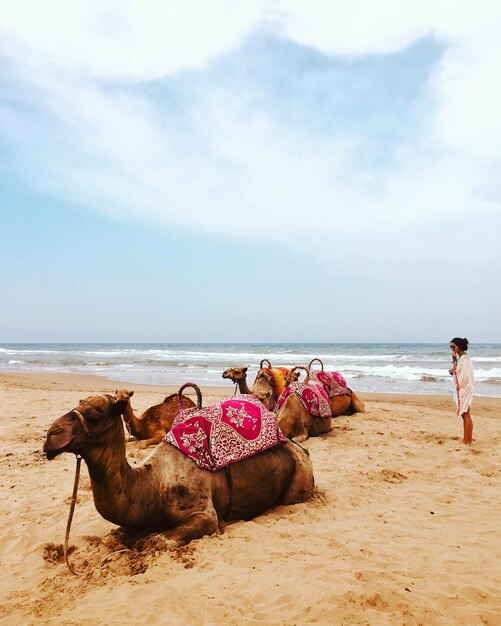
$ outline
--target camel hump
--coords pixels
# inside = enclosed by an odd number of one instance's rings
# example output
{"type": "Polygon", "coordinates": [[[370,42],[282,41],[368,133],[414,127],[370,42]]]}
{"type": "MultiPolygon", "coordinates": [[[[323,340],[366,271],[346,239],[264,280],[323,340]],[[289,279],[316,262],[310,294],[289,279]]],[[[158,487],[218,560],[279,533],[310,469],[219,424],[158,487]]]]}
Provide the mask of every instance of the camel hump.
{"type": "Polygon", "coordinates": [[[311,360],[308,366],[308,370],[311,370],[311,367],[314,362],[317,361],[320,363],[321,367],[321,371],[324,371],[324,366],[322,360],[319,358],[315,358],[311,360]]]}
{"type": "Polygon", "coordinates": [[[183,411],[183,400],[182,393],[186,388],[190,387],[194,389],[196,393],[197,397],[197,404],[199,408],[202,408],[202,394],[200,388],[195,383],[191,382],[187,382],[181,386],[177,393],[179,406],[179,411],[183,411]]]}
{"type": "Polygon", "coordinates": [[[269,364],[266,367],[271,369],[272,367],[271,363],[269,359],[262,359],[260,363],[259,369],[263,369],[265,363],[269,364]]]}
{"type": "Polygon", "coordinates": [[[294,366],[290,371],[286,379],[287,386],[288,385],[289,385],[297,380],[298,376],[296,373],[297,370],[302,370],[306,373],[306,377],[304,381],[303,381],[306,385],[309,381],[309,369],[303,366],[294,366]]]}

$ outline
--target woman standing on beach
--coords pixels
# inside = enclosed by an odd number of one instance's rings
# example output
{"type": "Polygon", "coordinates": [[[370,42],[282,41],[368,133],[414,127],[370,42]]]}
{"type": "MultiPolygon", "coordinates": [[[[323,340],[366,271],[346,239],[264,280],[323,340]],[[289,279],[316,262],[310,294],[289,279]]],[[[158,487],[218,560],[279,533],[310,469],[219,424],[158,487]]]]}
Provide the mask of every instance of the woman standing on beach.
{"type": "Polygon", "coordinates": [[[454,397],[457,408],[456,414],[462,416],[464,432],[463,443],[470,446],[472,442],[473,424],[470,412],[470,408],[473,398],[475,382],[473,368],[469,357],[466,353],[469,341],[465,338],[456,337],[450,341],[450,347],[452,351],[452,368],[448,371],[453,377],[455,385],[454,397]]]}

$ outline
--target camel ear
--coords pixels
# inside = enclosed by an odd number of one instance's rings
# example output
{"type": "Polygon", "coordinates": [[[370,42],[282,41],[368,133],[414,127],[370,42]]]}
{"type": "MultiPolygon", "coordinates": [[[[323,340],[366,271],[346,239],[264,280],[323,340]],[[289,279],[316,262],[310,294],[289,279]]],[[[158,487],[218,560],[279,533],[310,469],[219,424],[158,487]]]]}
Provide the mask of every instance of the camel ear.
{"type": "Polygon", "coordinates": [[[118,400],[113,403],[113,404],[111,408],[111,414],[114,416],[120,416],[126,411],[128,403],[128,400],[118,400]]]}
{"type": "Polygon", "coordinates": [[[248,367],[243,367],[243,372],[246,373],[248,369],[248,367]]]}
{"type": "Polygon", "coordinates": [[[129,397],[132,397],[134,395],[134,391],[130,391],[129,393],[129,397]]]}

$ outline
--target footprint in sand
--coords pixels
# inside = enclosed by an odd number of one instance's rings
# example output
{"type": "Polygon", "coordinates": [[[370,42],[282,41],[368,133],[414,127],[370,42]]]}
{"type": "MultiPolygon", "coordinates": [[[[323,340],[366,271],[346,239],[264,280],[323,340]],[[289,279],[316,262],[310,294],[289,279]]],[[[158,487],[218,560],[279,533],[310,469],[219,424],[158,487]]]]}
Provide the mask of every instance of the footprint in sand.
{"type": "Polygon", "coordinates": [[[363,605],[382,609],[386,608],[389,606],[387,601],[383,599],[379,593],[377,593],[372,596],[366,597],[363,601],[363,605]]]}
{"type": "Polygon", "coordinates": [[[393,470],[383,469],[380,473],[383,481],[393,483],[401,483],[409,477],[398,472],[393,470]]]}

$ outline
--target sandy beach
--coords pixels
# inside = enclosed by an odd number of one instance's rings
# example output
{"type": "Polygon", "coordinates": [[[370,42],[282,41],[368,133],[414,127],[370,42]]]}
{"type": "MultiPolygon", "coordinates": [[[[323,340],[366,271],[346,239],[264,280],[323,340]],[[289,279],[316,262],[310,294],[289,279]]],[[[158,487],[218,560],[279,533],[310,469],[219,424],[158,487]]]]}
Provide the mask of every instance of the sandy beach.
{"type": "MultiPolygon", "coordinates": [[[[288,625],[319,624],[501,624],[500,431],[501,398],[476,398],[473,406],[474,444],[470,450],[461,444],[462,426],[455,413],[452,397],[361,394],[368,412],[335,419],[331,433],[305,441],[314,465],[316,492],[308,503],[278,507],[252,520],[224,525],[223,533],[195,541],[172,552],[120,552],[114,526],[100,517],[94,507],[87,470],[84,463],[70,541],[72,562],[82,576],[74,577],[60,558],[75,471],[75,456],[67,454],[49,462],[41,452],[46,433],[52,421],[78,404],[80,398],[125,387],[135,390],[132,404],[137,413],[161,401],[173,388],[111,382],[101,377],[39,374],[0,374],[0,455],[2,483],[0,511],[3,540],[1,545],[0,622],[7,624],[109,625],[120,624],[288,625]]],[[[204,389],[204,404],[233,392],[231,385],[204,389]]],[[[148,453],[129,441],[126,452],[132,465],[141,463],[148,453]]]]}

